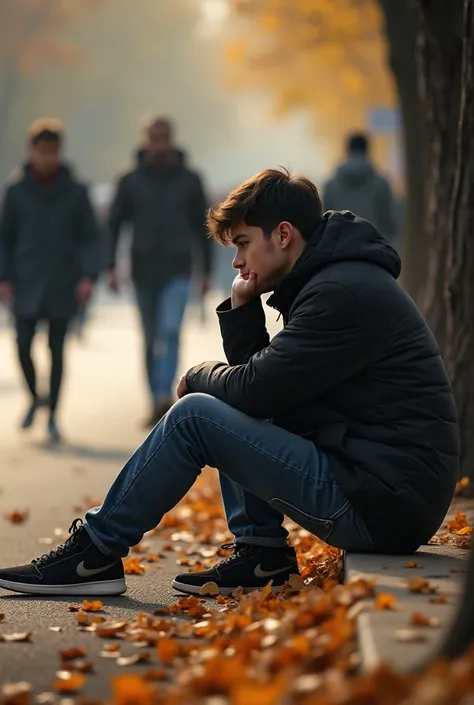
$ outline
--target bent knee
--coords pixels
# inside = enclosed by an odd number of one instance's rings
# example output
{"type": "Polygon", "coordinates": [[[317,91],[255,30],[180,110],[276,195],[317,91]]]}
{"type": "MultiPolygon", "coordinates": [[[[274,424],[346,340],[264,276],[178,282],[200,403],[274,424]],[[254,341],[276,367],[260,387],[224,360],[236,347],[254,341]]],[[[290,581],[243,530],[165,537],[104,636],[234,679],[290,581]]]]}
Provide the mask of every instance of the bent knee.
{"type": "Polygon", "coordinates": [[[189,393],[173,405],[170,413],[181,416],[192,417],[202,415],[208,416],[219,415],[219,410],[222,410],[222,406],[226,406],[225,403],[208,394],[202,393],[189,393]]]}

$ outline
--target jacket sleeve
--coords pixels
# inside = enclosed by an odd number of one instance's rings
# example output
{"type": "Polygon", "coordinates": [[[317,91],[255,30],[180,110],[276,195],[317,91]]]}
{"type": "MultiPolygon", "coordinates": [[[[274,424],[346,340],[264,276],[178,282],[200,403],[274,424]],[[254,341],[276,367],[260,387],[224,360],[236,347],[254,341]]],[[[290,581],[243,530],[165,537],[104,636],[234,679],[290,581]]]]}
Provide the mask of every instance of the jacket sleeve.
{"type": "Polygon", "coordinates": [[[14,264],[13,259],[18,226],[17,215],[12,190],[12,186],[6,190],[0,214],[0,281],[13,281],[14,273],[14,264]]]}
{"type": "Polygon", "coordinates": [[[193,174],[193,181],[190,194],[189,213],[192,228],[196,239],[199,252],[199,260],[200,270],[205,277],[209,276],[212,268],[212,241],[209,236],[206,225],[206,214],[208,209],[208,205],[201,177],[197,174],[193,174]]]}
{"type": "Polygon", "coordinates": [[[102,261],[100,237],[98,225],[88,193],[87,189],[84,185],[81,189],[81,194],[79,224],[80,229],[79,246],[79,257],[81,274],[81,278],[90,278],[95,279],[100,275],[102,261]]]}
{"type": "Polygon", "coordinates": [[[110,209],[108,225],[107,240],[108,257],[107,258],[107,265],[109,269],[114,269],[116,265],[116,254],[122,226],[133,217],[133,204],[130,190],[129,175],[124,175],[118,182],[115,195],[110,209]]]}
{"type": "Polygon", "coordinates": [[[265,315],[260,296],[252,301],[236,308],[232,309],[230,298],[221,304],[217,310],[225,354],[230,365],[247,364],[251,357],[269,345],[270,340],[266,327],[265,315]]]}
{"type": "Polygon", "coordinates": [[[242,412],[258,418],[271,418],[280,414],[285,414],[333,388],[362,368],[367,363],[369,342],[365,334],[361,307],[351,292],[338,284],[326,283],[307,293],[286,327],[272,339],[271,344],[256,354],[245,364],[232,366],[217,362],[205,363],[189,370],[186,378],[188,391],[208,393],[242,412]]]}

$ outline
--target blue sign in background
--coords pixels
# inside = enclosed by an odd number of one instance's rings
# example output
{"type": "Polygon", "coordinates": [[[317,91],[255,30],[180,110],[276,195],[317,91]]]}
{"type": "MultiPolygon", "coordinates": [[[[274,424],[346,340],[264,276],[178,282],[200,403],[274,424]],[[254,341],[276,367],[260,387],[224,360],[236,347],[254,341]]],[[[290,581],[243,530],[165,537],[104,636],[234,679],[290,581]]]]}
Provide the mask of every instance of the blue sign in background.
{"type": "Polygon", "coordinates": [[[398,108],[375,107],[370,109],[368,113],[368,122],[369,128],[372,133],[391,133],[400,131],[401,127],[400,113],[398,108]]]}

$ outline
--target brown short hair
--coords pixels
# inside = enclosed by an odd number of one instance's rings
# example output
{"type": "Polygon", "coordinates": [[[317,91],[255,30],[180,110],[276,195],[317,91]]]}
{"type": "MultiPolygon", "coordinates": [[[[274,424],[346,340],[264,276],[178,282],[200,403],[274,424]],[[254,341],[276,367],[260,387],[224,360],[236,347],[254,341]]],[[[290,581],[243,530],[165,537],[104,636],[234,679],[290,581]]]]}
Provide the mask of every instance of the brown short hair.
{"type": "Polygon", "coordinates": [[[308,240],[321,219],[322,205],[317,187],[307,178],[294,176],[286,168],[263,170],[234,189],[218,207],[209,209],[207,221],[208,227],[213,237],[222,244],[227,246],[231,244],[231,228],[242,221],[248,225],[261,227],[266,235],[270,235],[280,222],[287,221],[296,227],[304,239],[308,240]]]}
{"type": "Polygon", "coordinates": [[[29,125],[27,132],[28,141],[33,145],[42,140],[52,142],[62,143],[64,135],[64,129],[60,120],[56,118],[39,118],[29,125]]]}
{"type": "Polygon", "coordinates": [[[141,128],[142,136],[145,140],[150,131],[154,126],[159,125],[165,128],[170,136],[170,137],[174,135],[175,129],[175,125],[174,120],[170,117],[166,115],[152,114],[147,114],[142,117],[141,122],[141,128]]]}

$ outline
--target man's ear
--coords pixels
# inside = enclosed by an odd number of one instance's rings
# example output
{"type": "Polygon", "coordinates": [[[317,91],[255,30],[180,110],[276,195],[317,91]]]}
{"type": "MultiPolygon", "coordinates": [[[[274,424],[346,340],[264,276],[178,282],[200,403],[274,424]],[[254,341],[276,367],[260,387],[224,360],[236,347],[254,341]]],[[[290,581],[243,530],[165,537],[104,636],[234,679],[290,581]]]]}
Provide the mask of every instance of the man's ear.
{"type": "Polygon", "coordinates": [[[283,249],[287,249],[293,239],[294,233],[294,228],[292,224],[286,221],[282,221],[279,225],[277,229],[278,234],[280,243],[280,247],[283,249]]]}

